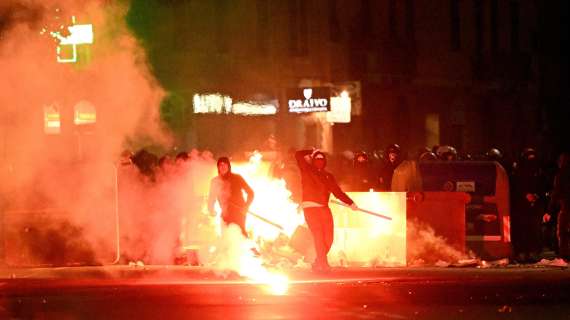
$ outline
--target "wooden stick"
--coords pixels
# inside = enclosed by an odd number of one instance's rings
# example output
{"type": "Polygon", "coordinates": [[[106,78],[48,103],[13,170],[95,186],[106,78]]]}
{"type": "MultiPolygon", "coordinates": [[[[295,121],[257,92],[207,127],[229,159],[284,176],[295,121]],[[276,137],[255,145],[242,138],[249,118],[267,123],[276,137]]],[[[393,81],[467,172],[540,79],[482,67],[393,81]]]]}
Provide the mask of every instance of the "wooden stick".
{"type": "MultiPolygon", "coordinates": [[[[381,218],[389,220],[392,220],[392,218],[381,214],[370,211],[365,209],[359,208],[355,209],[364,213],[365,213],[381,218]]],[[[350,208],[350,206],[342,202],[332,199],[329,201],[334,204],[340,205],[345,207],[350,208]]]]}

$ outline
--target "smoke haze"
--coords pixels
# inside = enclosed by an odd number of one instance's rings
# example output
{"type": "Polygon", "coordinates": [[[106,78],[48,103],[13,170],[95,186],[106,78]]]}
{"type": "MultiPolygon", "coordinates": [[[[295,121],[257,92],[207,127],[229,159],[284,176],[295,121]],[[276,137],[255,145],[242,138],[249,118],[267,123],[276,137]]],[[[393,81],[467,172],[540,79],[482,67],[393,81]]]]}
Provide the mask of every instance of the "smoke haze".
{"type": "Polygon", "coordinates": [[[34,264],[43,259],[37,250],[72,252],[75,247],[79,248],[75,260],[81,260],[90,247],[92,260],[105,262],[114,259],[112,254],[115,238],[114,215],[117,205],[116,164],[122,149],[151,142],[168,145],[169,139],[158,122],[158,106],[164,93],[151,74],[143,51],[124,23],[124,16],[128,7],[123,3],[92,0],[3,1],[0,5],[0,69],[2,73],[0,80],[0,153],[1,206],[5,213],[7,241],[10,245],[6,253],[28,252],[28,256],[17,255],[13,263],[34,264]],[[72,23],[72,16],[76,17],[76,24],[93,24],[94,42],[78,46],[78,59],[76,63],[58,63],[56,59],[57,40],[49,34],[57,30],[64,36],[68,36],[67,27],[72,23]],[[96,121],[94,125],[81,126],[74,124],[74,106],[82,101],[94,106],[96,111],[96,121]],[[44,108],[48,106],[54,106],[60,116],[60,132],[56,134],[45,134],[44,108]],[[49,243],[56,241],[62,242],[64,238],[73,239],[65,245],[71,247],[64,250],[51,248],[49,243]],[[29,244],[34,242],[41,243],[32,249],[29,244]],[[17,245],[28,245],[26,252],[17,245]]]}

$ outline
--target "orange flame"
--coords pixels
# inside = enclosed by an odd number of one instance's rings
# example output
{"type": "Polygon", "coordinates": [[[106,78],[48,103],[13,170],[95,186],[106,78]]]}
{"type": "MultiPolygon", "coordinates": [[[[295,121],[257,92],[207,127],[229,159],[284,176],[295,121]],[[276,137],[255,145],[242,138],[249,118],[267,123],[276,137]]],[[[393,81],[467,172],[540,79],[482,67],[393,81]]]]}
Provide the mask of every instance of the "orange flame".
{"type": "Polygon", "coordinates": [[[252,215],[248,215],[247,220],[247,228],[255,238],[261,238],[265,240],[275,240],[281,232],[290,237],[299,225],[304,224],[304,219],[303,215],[299,213],[298,204],[294,203],[290,198],[291,193],[287,188],[285,181],[281,179],[272,178],[269,173],[271,163],[262,160],[262,155],[256,151],[247,163],[239,163],[232,165],[232,170],[237,173],[242,175],[255,192],[255,198],[249,210],[263,219],[260,219],[252,215]],[[264,219],[273,223],[282,227],[282,231],[276,226],[262,220],[264,219]]]}

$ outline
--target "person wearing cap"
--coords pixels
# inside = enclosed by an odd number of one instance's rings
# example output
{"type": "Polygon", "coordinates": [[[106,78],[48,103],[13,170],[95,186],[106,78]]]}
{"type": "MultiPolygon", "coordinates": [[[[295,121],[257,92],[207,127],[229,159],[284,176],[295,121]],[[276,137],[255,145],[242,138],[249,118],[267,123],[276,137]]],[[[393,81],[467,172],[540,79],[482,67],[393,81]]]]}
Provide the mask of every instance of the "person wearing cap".
{"type": "Polygon", "coordinates": [[[254,193],[252,189],[241,175],[232,173],[230,160],[226,157],[220,157],[217,162],[218,175],[211,180],[209,196],[208,197],[208,209],[211,215],[215,215],[214,205],[217,200],[221,208],[221,218],[226,226],[233,224],[238,226],[245,237],[247,237],[247,233],[245,227],[246,216],[250,206],[254,198],[254,193]],[[243,190],[248,195],[244,200],[243,190]]]}
{"type": "Polygon", "coordinates": [[[354,210],[358,209],[353,200],[341,190],[333,175],[324,169],[327,163],[325,154],[317,150],[300,150],[295,153],[296,160],[300,169],[302,190],[302,206],[306,222],[312,234],[316,253],[316,258],[313,264],[313,270],[318,271],[327,271],[330,267],[328,263],[327,255],[332,245],[334,237],[334,224],[331,210],[328,205],[331,192],[337,198],[348,205],[354,210]]]}

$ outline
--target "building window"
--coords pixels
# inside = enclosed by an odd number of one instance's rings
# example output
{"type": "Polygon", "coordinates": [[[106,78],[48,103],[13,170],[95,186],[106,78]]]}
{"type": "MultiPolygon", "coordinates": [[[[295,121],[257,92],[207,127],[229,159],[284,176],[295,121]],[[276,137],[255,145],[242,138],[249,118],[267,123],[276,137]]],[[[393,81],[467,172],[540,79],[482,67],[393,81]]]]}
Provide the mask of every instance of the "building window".
{"type": "Polygon", "coordinates": [[[520,10],[518,1],[511,1],[510,3],[510,7],[511,29],[511,52],[515,52],[519,51],[519,17],[520,13],[519,10],[520,10]]]}
{"type": "Polygon", "coordinates": [[[475,33],[475,49],[473,63],[473,78],[478,80],[483,77],[483,70],[482,66],[483,60],[483,40],[484,36],[483,31],[483,4],[481,0],[473,0],[474,23],[475,33]]]}
{"type": "Polygon", "coordinates": [[[334,42],[336,42],[340,41],[341,37],[340,23],[339,23],[337,7],[337,0],[329,0],[329,39],[334,42]]]}
{"type": "Polygon", "coordinates": [[[226,25],[228,21],[227,17],[228,11],[228,5],[227,0],[215,0],[215,14],[217,18],[213,20],[215,25],[216,35],[216,46],[218,53],[228,53],[228,39],[226,30],[228,29],[226,25]]]}
{"type": "Polygon", "coordinates": [[[460,50],[461,46],[460,31],[461,33],[460,26],[460,5],[459,0],[450,0],[450,35],[451,49],[455,51],[456,50],[460,50]]]}
{"type": "Polygon", "coordinates": [[[360,18],[361,26],[360,24],[361,33],[365,38],[369,38],[370,37],[372,33],[371,12],[371,5],[370,0],[362,0],[361,3],[360,18]]]}
{"type": "Polygon", "coordinates": [[[58,105],[54,105],[44,106],[44,133],[52,135],[61,133],[61,119],[58,105]]]}
{"type": "Polygon", "coordinates": [[[397,37],[397,21],[396,4],[396,0],[389,0],[388,5],[388,10],[389,18],[388,20],[389,24],[388,29],[389,27],[389,35],[390,39],[392,42],[396,41],[397,37]]]}
{"type": "Polygon", "coordinates": [[[288,0],[289,26],[289,51],[292,56],[302,56],[307,54],[308,50],[308,33],[307,8],[307,4],[305,0],[288,0]]]}
{"type": "Polygon", "coordinates": [[[490,27],[491,33],[490,38],[491,44],[491,50],[494,54],[498,52],[498,0],[491,0],[490,21],[491,26],[490,27]]]}
{"type": "Polygon", "coordinates": [[[258,52],[262,54],[266,54],[268,50],[268,34],[267,30],[269,26],[269,1],[265,0],[257,0],[256,4],[257,10],[257,48],[258,52]]]}
{"type": "Polygon", "coordinates": [[[83,100],[79,102],[74,106],[74,125],[81,125],[94,124],[96,121],[96,108],[88,101],[83,100]]]}
{"type": "Polygon", "coordinates": [[[413,46],[415,46],[415,21],[414,17],[415,15],[415,11],[414,0],[406,0],[406,8],[405,6],[406,14],[406,37],[409,43],[413,46]]]}
{"type": "Polygon", "coordinates": [[[474,17],[475,31],[475,48],[476,54],[481,54],[483,50],[483,19],[484,21],[483,12],[483,4],[481,0],[473,0],[474,17]]]}

